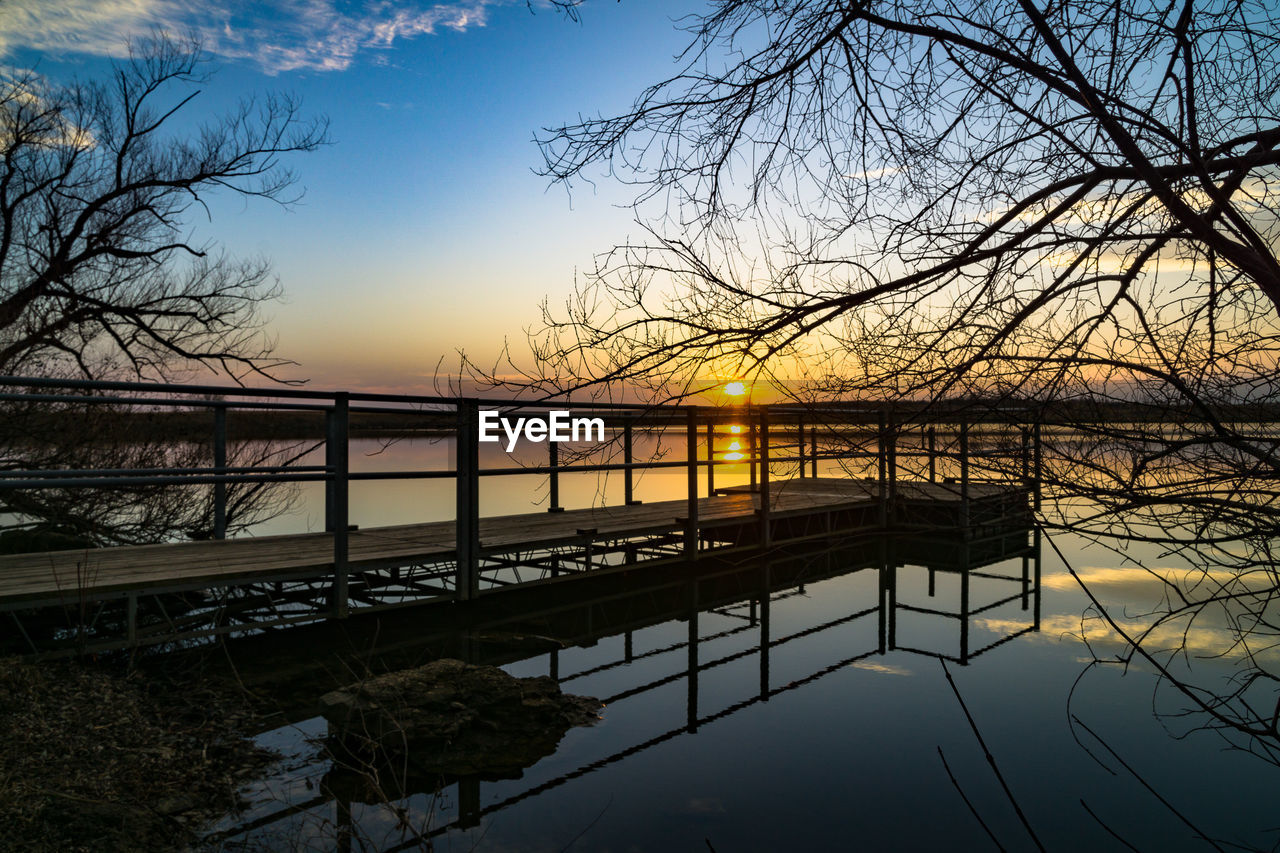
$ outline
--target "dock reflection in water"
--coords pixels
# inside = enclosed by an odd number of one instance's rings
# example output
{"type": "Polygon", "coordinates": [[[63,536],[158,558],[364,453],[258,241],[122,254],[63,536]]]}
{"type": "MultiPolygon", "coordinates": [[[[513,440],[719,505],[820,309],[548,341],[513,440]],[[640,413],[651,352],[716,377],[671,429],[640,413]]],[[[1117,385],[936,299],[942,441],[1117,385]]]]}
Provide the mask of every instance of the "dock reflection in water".
{"type": "MultiPolygon", "coordinates": [[[[1010,528],[976,541],[933,532],[928,538],[868,535],[838,546],[740,564],[706,561],[693,577],[687,564],[576,580],[504,593],[466,607],[428,606],[381,619],[375,628],[355,622],[343,626],[348,672],[398,670],[444,656],[503,667],[519,676],[550,674],[567,693],[592,694],[604,701],[603,721],[593,728],[569,731],[556,754],[538,762],[517,780],[412,775],[383,768],[375,775],[330,759],[322,746],[325,723],[314,718],[316,696],[334,686],[335,657],[317,654],[318,643],[333,643],[331,627],[322,625],[228,644],[247,682],[268,688],[292,723],[264,736],[264,742],[296,750],[277,776],[249,795],[255,806],[214,826],[210,846],[329,849],[425,849],[427,840],[501,823],[524,823],[517,846],[561,848],[583,830],[570,815],[549,816],[514,808],[560,789],[594,794],[591,780],[622,764],[642,765],[662,747],[777,699],[809,690],[830,675],[852,667],[894,674],[902,665],[883,662],[894,651],[964,663],[1040,627],[1040,537],[1028,528],[1010,528]],[[978,616],[995,613],[998,632],[977,623],[978,616]]],[[[691,807],[719,813],[725,806],[709,802],[691,807]]],[[[771,749],[767,741],[756,741],[748,749],[771,749]]],[[[718,772],[736,773],[731,761],[718,772]]]]}

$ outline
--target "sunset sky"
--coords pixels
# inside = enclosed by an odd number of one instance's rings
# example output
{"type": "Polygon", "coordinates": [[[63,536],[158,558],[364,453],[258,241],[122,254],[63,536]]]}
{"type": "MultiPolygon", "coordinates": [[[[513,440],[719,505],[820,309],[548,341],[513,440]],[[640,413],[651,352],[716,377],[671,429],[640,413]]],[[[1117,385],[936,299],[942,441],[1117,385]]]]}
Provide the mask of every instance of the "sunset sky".
{"type": "Polygon", "coordinates": [[[0,4],[0,49],[5,64],[60,79],[101,75],[112,57],[125,56],[128,39],[158,27],[198,33],[217,73],[188,111],[192,120],[220,112],[254,91],[286,91],[302,96],[305,111],[330,117],[332,146],[292,160],[307,194],[295,209],[225,198],[212,206],[213,220],[193,219],[194,238],[221,241],[233,255],[265,254],[273,260],[287,299],[269,308],[281,355],[301,363],[293,373],[317,386],[427,390],[438,358],[462,347],[481,358],[495,355],[505,335],[518,342],[545,295],[554,302],[568,294],[576,271],[589,269],[594,255],[638,232],[625,188],[604,179],[568,194],[532,172],[542,160],[532,138],[539,128],[573,122],[578,116],[624,110],[643,87],[671,74],[685,38],[673,21],[691,7],[666,0],[587,2],[577,24],[538,0],[531,11],[523,0],[434,3],[291,0],[269,3],[229,0],[198,5],[168,0],[8,0],[0,4]]]}

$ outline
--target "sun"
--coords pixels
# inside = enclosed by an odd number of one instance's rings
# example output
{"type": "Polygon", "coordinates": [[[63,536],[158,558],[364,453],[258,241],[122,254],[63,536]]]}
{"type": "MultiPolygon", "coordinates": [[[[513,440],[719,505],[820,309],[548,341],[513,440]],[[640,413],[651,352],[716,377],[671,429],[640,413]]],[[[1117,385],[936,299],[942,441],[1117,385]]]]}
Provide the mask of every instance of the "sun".
{"type": "Polygon", "coordinates": [[[745,384],[739,381],[734,381],[726,384],[724,388],[724,393],[729,396],[742,396],[746,394],[747,390],[745,384]]]}

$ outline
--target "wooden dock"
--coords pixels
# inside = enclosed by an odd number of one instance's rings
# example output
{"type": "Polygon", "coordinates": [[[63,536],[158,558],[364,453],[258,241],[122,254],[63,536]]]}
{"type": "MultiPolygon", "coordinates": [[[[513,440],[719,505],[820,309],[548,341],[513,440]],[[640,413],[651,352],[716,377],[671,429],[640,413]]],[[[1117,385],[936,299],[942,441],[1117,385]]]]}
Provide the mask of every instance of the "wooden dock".
{"type": "Polygon", "coordinates": [[[2,394],[7,401],[66,414],[79,405],[143,414],[182,408],[206,409],[210,419],[209,464],[128,469],[51,467],[0,472],[0,492],[33,490],[169,489],[176,500],[203,490],[213,510],[207,540],[0,556],[0,616],[17,630],[0,634],[0,652],[114,648],[233,633],[417,604],[430,599],[466,601],[504,589],[665,562],[693,563],[710,555],[763,550],[805,541],[836,541],[853,533],[959,529],[966,542],[997,534],[1008,519],[1024,523],[1039,501],[1040,427],[1001,411],[973,417],[962,411],[907,425],[892,411],[854,403],[816,410],[783,405],[726,407],[503,401],[403,395],[62,380],[6,377],[6,384],[30,390],[2,394]],[[591,454],[560,460],[556,443],[547,442],[547,463],[500,467],[481,463],[477,424],[481,410],[525,411],[546,421],[559,408],[608,417],[611,438],[591,454]],[[455,424],[449,468],[353,472],[349,460],[353,429],[369,417],[419,417],[436,433],[446,421],[455,424]],[[229,538],[228,493],[233,484],[324,483],[324,533],[229,538]],[[349,526],[350,484],[358,480],[452,480],[456,494],[455,520],[358,529],[349,526]],[[270,413],[325,418],[324,465],[258,464],[239,468],[229,455],[228,418],[270,413]],[[479,514],[482,480],[523,476],[546,477],[549,511],[492,517],[479,514]],[[577,472],[622,477],[622,502],[608,507],[564,509],[559,501],[559,477],[577,472]],[[633,474],[652,469],[682,470],[688,497],[644,503],[635,500],[633,474]],[[656,430],[684,433],[682,458],[636,460],[632,433],[656,430]],[[716,472],[726,465],[746,465],[749,484],[717,488],[716,472]]]}
{"type": "MultiPolygon", "coordinates": [[[[333,570],[333,535],[329,532],[0,556],[0,610],[74,604],[147,594],[322,578],[333,570]]],[[[481,518],[479,535],[482,557],[532,553],[616,541],[639,542],[683,537],[687,531],[688,504],[684,500],[481,518]]],[[[771,537],[776,543],[805,537],[804,530],[827,534],[869,525],[881,502],[876,483],[828,478],[804,478],[774,483],[769,493],[769,522],[786,529],[771,537]],[[849,515],[843,523],[830,521],[834,515],[849,515]]],[[[348,532],[350,570],[355,573],[394,569],[416,564],[448,564],[457,558],[454,521],[357,529],[348,532]]],[[[760,522],[761,495],[747,486],[735,486],[698,500],[698,536],[705,545],[752,545],[760,522]]],[[[953,483],[905,482],[897,485],[897,500],[943,508],[960,505],[960,491],[953,483]]],[[[1025,489],[975,482],[969,486],[971,501],[1026,501],[1025,489]]]]}
{"type": "MultiPolygon", "coordinates": [[[[281,582],[328,573],[333,567],[333,534],[310,533],[0,556],[0,609],[11,609],[16,603],[28,607],[120,597],[134,591],[179,591],[252,582],[281,582]]],[[[479,531],[482,554],[491,555],[538,550],[595,539],[632,538],[684,534],[687,503],[681,499],[644,504],[481,518],[479,531]]],[[[354,572],[392,568],[419,562],[448,562],[456,558],[454,521],[357,529],[349,532],[349,566],[354,572]]],[[[860,484],[833,482],[827,490],[777,489],[771,496],[771,515],[778,519],[875,506],[875,498],[860,484]]],[[[724,494],[698,500],[699,528],[706,532],[756,521],[760,496],[731,488],[724,494]]]]}
{"type": "MultiPolygon", "coordinates": [[[[38,614],[78,612],[93,638],[81,647],[114,648],[321,619],[328,615],[334,573],[331,532],[0,556],[0,611],[8,611],[30,651],[43,652],[38,614]]],[[[683,544],[689,531],[686,500],[480,518],[481,563],[488,590],[606,571],[634,569],[638,562],[684,560],[683,544]]],[[[875,483],[827,478],[807,478],[773,483],[767,513],[761,513],[761,495],[747,487],[731,487],[697,501],[699,554],[759,549],[763,543],[762,520],[769,528],[768,544],[781,545],[878,529],[882,502],[875,483]]],[[[368,611],[452,596],[457,557],[454,521],[349,530],[350,597],[368,611]]],[[[899,483],[899,518],[909,504],[928,504],[938,511],[958,510],[961,495],[953,483],[899,483]]],[[[1026,505],[1026,491],[1015,487],[970,483],[970,502],[1026,505]]]]}

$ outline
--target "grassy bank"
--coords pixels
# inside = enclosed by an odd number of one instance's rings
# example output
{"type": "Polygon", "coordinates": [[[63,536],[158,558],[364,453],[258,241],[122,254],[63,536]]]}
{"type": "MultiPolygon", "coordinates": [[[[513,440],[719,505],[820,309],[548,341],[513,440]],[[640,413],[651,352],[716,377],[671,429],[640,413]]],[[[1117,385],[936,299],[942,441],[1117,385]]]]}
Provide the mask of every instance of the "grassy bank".
{"type": "Polygon", "coordinates": [[[232,685],[195,676],[147,673],[87,661],[30,665],[13,658],[0,660],[0,849],[40,851],[180,850],[194,840],[193,831],[208,819],[234,807],[238,783],[271,758],[239,734],[253,714],[246,696],[232,685]]]}

